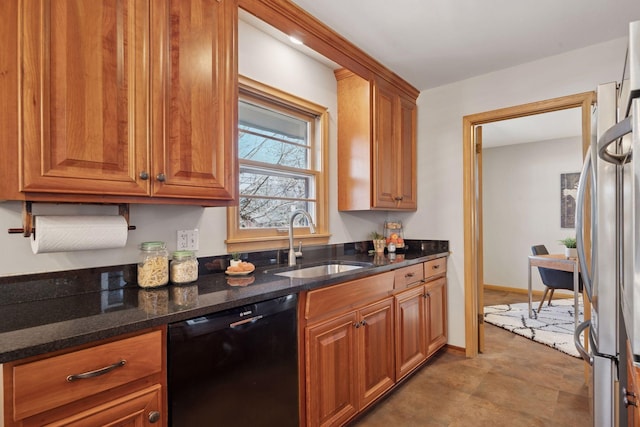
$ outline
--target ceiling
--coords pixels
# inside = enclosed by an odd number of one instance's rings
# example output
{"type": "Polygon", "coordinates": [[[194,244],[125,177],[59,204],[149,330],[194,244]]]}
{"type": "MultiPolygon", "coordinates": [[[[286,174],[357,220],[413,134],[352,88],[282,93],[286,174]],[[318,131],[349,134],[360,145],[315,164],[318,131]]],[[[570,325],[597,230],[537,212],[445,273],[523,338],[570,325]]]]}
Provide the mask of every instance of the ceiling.
{"type": "Polygon", "coordinates": [[[640,1],[636,0],[454,0],[321,0],[291,0],[296,4],[349,40],[414,86],[420,91],[576,49],[627,36],[629,21],[640,20],[640,1]]]}

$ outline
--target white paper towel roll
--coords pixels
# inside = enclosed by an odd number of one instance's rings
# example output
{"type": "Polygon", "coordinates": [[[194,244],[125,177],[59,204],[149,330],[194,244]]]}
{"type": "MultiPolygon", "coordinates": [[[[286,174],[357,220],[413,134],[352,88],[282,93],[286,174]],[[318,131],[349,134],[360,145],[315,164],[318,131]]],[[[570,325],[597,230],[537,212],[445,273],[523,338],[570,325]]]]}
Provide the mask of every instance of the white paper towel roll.
{"type": "Polygon", "coordinates": [[[107,216],[34,216],[35,235],[31,238],[31,246],[34,254],[56,252],[117,248],[125,247],[128,234],[128,224],[123,216],[115,215],[107,216]]]}

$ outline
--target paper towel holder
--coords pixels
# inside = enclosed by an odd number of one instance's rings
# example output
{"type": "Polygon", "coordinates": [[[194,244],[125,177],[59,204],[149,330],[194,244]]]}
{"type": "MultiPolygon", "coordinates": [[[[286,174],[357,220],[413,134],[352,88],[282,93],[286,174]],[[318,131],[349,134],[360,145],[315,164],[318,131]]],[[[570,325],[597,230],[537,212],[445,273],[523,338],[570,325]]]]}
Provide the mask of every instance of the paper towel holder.
{"type": "MultiPolygon", "coordinates": [[[[32,233],[35,234],[35,229],[33,226],[32,201],[23,201],[22,216],[23,228],[8,228],[8,234],[23,234],[24,237],[30,237],[32,233]]],[[[118,205],[119,211],[119,215],[124,217],[128,225],[128,230],[135,230],[137,226],[129,225],[129,203],[122,203],[118,205]]],[[[100,205],[109,205],[107,203],[100,205]]]]}

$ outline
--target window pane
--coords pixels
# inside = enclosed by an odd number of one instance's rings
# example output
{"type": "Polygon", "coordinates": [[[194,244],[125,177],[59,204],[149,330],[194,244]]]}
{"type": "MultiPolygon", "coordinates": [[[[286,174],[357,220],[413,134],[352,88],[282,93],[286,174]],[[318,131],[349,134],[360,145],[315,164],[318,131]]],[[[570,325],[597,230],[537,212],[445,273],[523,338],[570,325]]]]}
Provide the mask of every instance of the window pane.
{"type": "Polygon", "coordinates": [[[278,165],[304,169],[308,169],[309,165],[309,149],[303,146],[291,144],[273,138],[280,135],[270,134],[271,135],[250,133],[252,130],[241,126],[239,129],[239,158],[249,160],[278,165]]]}
{"type": "Polygon", "coordinates": [[[307,139],[307,121],[256,105],[244,101],[240,101],[238,111],[240,128],[245,127],[250,128],[260,133],[273,134],[278,134],[282,139],[304,144],[307,139]]]}
{"type": "Polygon", "coordinates": [[[281,200],[241,197],[239,202],[240,224],[240,229],[257,228],[286,228],[289,224],[289,219],[292,210],[299,209],[303,209],[310,213],[313,218],[314,214],[315,203],[300,201],[281,200]]]}
{"type": "Polygon", "coordinates": [[[297,199],[301,198],[305,199],[310,197],[309,191],[310,187],[309,182],[311,178],[282,174],[245,170],[241,168],[239,179],[239,190],[241,195],[246,196],[268,196],[274,198],[292,198],[297,199]]]}

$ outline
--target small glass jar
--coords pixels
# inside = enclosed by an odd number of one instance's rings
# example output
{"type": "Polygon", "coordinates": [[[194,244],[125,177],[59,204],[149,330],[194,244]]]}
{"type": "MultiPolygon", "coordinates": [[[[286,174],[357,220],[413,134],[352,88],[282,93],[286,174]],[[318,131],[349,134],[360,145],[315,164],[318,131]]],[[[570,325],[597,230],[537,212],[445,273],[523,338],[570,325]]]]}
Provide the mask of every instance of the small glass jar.
{"type": "Polygon", "coordinates": [[[170,279],[173,284],[184,284],[193,282],[198,279],[198,263],[194,251],[176,251],[172,253],[172,258],[170,266],[170,279]]]}
{"type": "Polygon", "coordinates": [[[402,222],[399,220],[386,220],[384,226],[384,235],[386,239],[387,245],[393,243],[396,249],[401,249],[405,247],[404,239],[402,222]]]}
{"type": "Polygon", "coordinates": [[[157,241],[151,242],[143,242],[140,247],[140,258],[138,264],[138,286],[145,288],[152,288],[167,285],[169,281],[169,262],[168,253],[164,242],[157,241]]]}

